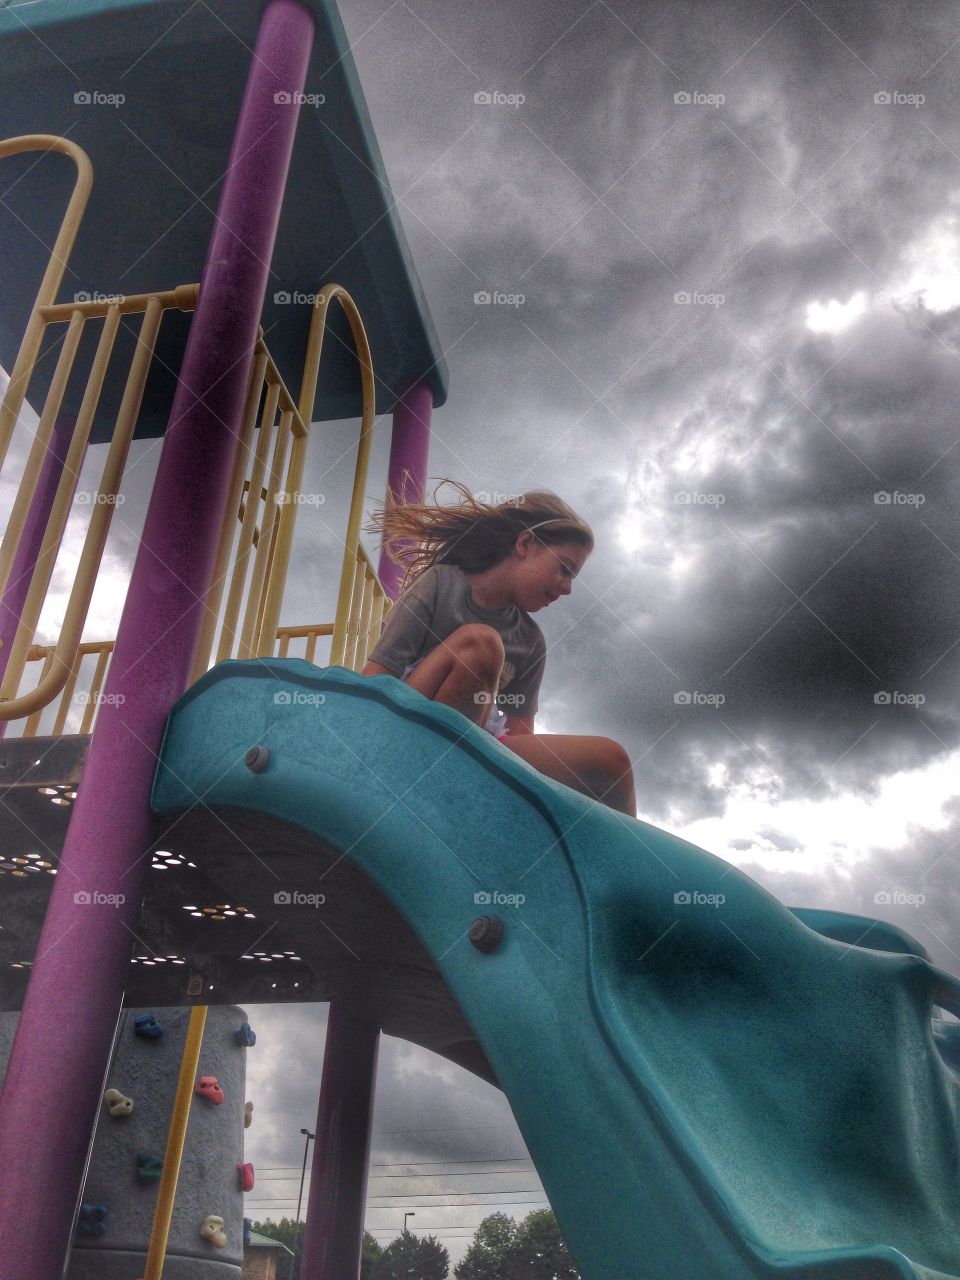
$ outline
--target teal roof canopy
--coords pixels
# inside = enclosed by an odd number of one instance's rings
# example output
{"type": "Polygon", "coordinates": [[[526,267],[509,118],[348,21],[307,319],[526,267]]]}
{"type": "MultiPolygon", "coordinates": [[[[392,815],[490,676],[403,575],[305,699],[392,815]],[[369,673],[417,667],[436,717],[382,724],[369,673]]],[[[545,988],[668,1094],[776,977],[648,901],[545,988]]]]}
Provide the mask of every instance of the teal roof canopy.
{"type": "MultiPolygon", "coordinates": [[[[63,135],[86,150],[94,166],[93,190],[57,301],[70,301],[77,293],[135,294],[199,281],[265,0],[83,0],[13,0],[0,10],[0,51],[6,88],[0,103],[0,138],[36,133],[63,135]]],[[[299,0],[315,17],[317,29],[262,316],[266,342],[293,396],[297,396],[312,307],[301,299],[332,279],[355,297],[370,341],[378,381],[377,411],[388,412],[405,382],[425,380],[433,387],[435,406],[447,398],[447,369],[399,217],[345,33],[333,0],[299,0]]],[[[74,167],[65,155],[28,153],[0,163],[3,202],[0,206],[0,364],[11,369],[73,183],[74,167]]],[[[359,371],[347,320],[335,304],[324,348],[314,420],[350,417],[360,413],[359,371]]],[[[190,318],[171,310],[165,315],[137,431],[139,438],[164,434],[190,318]]],[[[109,440],[140,319],[125,316],[91,440],[109,440]]],[[[50,328],[27,399],[38,410],[50,380],[65,326],[50,328]]],[[[77,366],[86,369],[101,326],[95,321],[88,328],[77,366]]],[[[81,379],[74,378],[63,411],[76,412],[82,392],[81,379]]]]}

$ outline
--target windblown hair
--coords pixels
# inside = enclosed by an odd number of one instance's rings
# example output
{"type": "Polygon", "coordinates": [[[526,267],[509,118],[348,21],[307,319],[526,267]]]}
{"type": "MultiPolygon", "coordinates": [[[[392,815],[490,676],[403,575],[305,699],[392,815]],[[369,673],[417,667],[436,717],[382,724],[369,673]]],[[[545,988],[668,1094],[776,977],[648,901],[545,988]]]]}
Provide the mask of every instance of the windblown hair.
{"type": "Polygon", "coordinates": [[[461,483],[443,478],[434,491],[434,503],[404,503],[390,490],[381,511],[371,517],[367,532],[380,532],[388,558],[407,566],[401,590],[405,590],[426,569],[439,562],[454,564],[469,573],[484,571],[509,557],[522,530],[533,529],[535,538],[543,545],[573,543],[593,549],[595,540],[591,527],[554,493],[543,490],[527,492],[495,505],[480,501],[461,483]],[[451,484],[461,493],[461,500],[451,507],[437,504],[437,492],[442,484],[451,484]]]}

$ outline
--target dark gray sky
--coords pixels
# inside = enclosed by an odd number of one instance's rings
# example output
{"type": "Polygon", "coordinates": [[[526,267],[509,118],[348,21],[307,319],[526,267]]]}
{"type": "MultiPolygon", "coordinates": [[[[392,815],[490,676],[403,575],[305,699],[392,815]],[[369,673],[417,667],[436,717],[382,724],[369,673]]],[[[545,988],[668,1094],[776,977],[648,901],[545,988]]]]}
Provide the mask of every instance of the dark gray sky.
{"type": "MultiPolygon", "coordinates": [[[[553,487],[594,525],[598,545],[570,598],[537,615],[550,645],[540,728],[616,736],[634,758],[642,815],[735,862],[790,905],[829,906],[893,920],[922,940],[943,967],[960,967],[956,700],[960,534],[957,520],[960,131],[956,84],[960,31],[952,6],[842,3],[433,4],[358,0],[341,9],[407,232],[451,370],[450,400],[435,417],[430,471],[491,493],[553,487]],[[522,304],[475,305],[479,290],[525,296],[522,304]],[[474,103],[476,92],[525,96],[521,104],[474,103]]],[[[507,1129],[455,1129],[386,1135],[429,1098],[427,1125],[489,1125],[493,1099],[415,1050],[392,1045],[380,1094],[378,1159],[487,1159],[523,1151],[507,1129]]],[[[440,1220],[476,1223],[486,1210],[471,1208],[440,1220]]],[[[326,546],[321,530],[300,531],[305,545],[326,546]]],[[[479,1182],[440,1181],[399,1184],[432,1189],[479,1182]]]]}
{"type": "MultiPolygon", "coordinates": [[[[340,7],[409,240],[450,368],[450,401],[435,416],[430,472],[490,493],[552,487],[594,525],[598,544],[571,596],[537,615],[550,644],[539,729],[605,734],[623,741],[634,760],[641,815],[734,862],[790,905],[830,906],[894,920],[920,939],[943,967],[960,969],[956,678],[960,652],[960,528],[956,514],[960,317],[960,32],[955,5],[793,1],[488,3],[344,0],[340,7]],[[522,296],[522,302],[477,305],[479,291],[522,296]]],[[[494,1091],[417,1050],[390,1042],[384,1048],[374,1160],[495,1160],[525,1154],[505,1103],[494,1091]]],[[[259,1123],[249,1135],[257,1166],[300,1166],[299,1126],[312,1123],[318,1079],[288,1070],[318,1055],[324,1012],[250,1011],[270,1032],[249,1056],[259,1123]]],[[[332,615],[334,581],[320,579],[344,520],[349,463],[334,464],[355,426],[332,424],[314,444],[304,485],[329,495],[322,512],[301,517],[295,553],[308,566],[285,605],[285,622],[332,615]]],[[[135,544],[131,511],[108,568],[122,576],[135,544]]],[[[389,427],[383,423],[369,494],[382,496],[389,427]]],[[[484,1210],[464,1207],[439,1220],[476,1224],[484,1210]]],[[[104,596],[93,612],[102,634],[114,604],[104,596]]],[[[436,1179],[402,1185],[434,1190],[460,1184],[436,1179]]],[[[417,1224],[433,1225],[438,1213],[417,1207],[417,1224]]]]}

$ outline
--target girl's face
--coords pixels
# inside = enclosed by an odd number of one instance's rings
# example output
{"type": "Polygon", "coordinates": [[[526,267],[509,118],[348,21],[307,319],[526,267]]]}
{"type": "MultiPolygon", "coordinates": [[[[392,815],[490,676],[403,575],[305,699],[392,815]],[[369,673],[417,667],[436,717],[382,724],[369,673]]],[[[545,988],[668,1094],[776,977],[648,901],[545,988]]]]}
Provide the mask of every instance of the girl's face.
{"type": "Polygon", "coordinates": [[[570,595],[573,580],[580,571],[589,554],[589,548],[577,543],[547,545],[539,543],[533,534],[526,531],[519,536],[512,558],[515,584],[515,603],[526,612],[532,613],[545,607],[561,596],[570,595]]]}

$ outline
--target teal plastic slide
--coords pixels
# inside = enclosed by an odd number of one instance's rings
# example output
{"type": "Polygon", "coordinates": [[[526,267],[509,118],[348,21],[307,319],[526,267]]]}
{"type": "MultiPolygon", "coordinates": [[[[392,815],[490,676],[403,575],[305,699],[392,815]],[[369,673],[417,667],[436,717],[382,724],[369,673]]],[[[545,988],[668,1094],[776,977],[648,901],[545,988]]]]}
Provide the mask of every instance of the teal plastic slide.
{"type": "Polygon", "coordinates": [[[860,1280],[960,1278],[960,1048],[957,1023],[937,1012],[960,1013],[960,982],[933,967],[920,946],[891,926],[825,912],[791,910],[730,864],[661,830],[610,811],[543,777],[453,709],[434,703],[390,676],[367,678],[294,659],[222,663],[186,692],[170,717],[154,788],[153,811],[169,817],[197,805],[254,811],[307,831],[343,852],[376,883],[418,934],[472,1027],[510,1104],[584,1280],[744,1280],[748,1277],[860,1280]],[[264,747],[251,769],[246,754],[264,747]]]}

